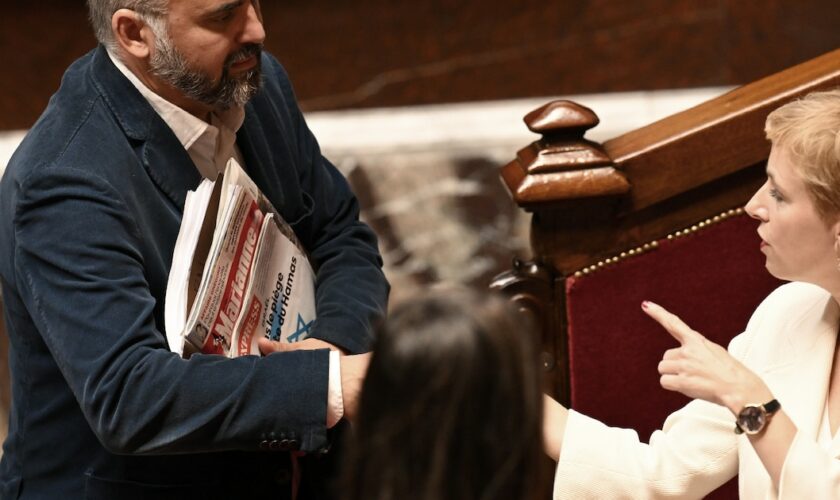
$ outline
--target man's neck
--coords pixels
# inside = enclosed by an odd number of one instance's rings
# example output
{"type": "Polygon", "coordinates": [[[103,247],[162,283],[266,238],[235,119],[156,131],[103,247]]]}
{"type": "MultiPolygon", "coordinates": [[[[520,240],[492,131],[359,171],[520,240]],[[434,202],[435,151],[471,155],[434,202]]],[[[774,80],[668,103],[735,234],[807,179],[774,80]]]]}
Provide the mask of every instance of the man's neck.
{"type": "Polygon", "coordinates": [[[117,54],[114,54],[115,57],[120,57],[120,61],[147,87],[152,91],[166,100],[209,124],[213,110],[210,106],[186,97],[179,90],[152,74],[146,62],[129,57],[121,57],[117,54]]]}

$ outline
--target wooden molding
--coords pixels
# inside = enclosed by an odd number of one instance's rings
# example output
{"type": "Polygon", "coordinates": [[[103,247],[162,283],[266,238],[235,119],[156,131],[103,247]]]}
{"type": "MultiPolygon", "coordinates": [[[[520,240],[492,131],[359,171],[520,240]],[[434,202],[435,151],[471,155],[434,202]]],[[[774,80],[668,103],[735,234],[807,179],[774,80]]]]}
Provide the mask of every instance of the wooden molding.
{"type": "Polygon", "coordinates": [[[730,209],[741,207],[764,180],[764,169],[770,146],[764,135],[764,122],[770,111],[791,100],[811,92],[840,86],[840,49],[739,88],[695,107],[610,140],[601,145],[585,139],[583,134],[598,123],[598,118],[592,110],[568,101],[553,101],[525,116],[526,126],[543,137],[519,151],[516,158],[502,168],[501,175],[516,204],[533,213],[531,238],[536,261],[546,264],[562,277],[622,251],[635,248],[730,209]]]}
{"type": "Polygon", "coordinates": [[[530,131],[541,134],[542,138],[517,152],[517,158],[502,168],[502,177],[514,200],[522,207],[527,208],[566,200],[627,194],[630,186],[625,176],[619,171],[601,145],[583,138],[586,131],[599,123],[598,117],[588,108],[568,100],[555,100],[527,114],[524,120],[530,131]]]}

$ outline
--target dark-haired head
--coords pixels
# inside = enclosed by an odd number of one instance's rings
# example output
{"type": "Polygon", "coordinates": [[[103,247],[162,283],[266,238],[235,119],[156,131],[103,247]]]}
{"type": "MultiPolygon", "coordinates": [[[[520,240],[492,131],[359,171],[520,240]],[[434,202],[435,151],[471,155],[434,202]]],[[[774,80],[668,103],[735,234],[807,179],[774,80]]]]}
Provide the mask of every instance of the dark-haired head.
{"type": "Polygon", "coordinates": [[[493,295],[459,288],[434,289],[395,309],[379,330],[360,401],[359,415],[348,452],[343,489],[346,500],[445,500],[530,498],[543,482],[540,478],[543,464],[541,427],[542,403],[534,331],[507,301],[493,295]]]}

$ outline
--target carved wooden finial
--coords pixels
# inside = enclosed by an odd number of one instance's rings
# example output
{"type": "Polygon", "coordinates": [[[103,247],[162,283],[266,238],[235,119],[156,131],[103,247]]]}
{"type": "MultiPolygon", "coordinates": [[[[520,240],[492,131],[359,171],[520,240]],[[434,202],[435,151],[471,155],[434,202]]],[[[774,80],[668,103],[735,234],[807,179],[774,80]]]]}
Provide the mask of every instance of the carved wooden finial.
{"type": "Polygon", "coordinates": [[[502,176],[515,201],[525,209],[540,204],[586,198],[609,197],[627,193],[631,187],[625,176],[615,168],[612,160],[600,144],[584,139],[584,133],[599,123],[598,117],[591,109],[567,100],[555,100],[527,114],[524,120],[530,130],[543,136],[542,138],[519,151],[516,159],[502,168],[502,176]]]}
{"type": "Polygon", "coordinates": [[[600,120],[591,109],[568,100],[554,100],[528,113],[524,118],[525,123],[532,132],[546,136],[557,137],[582,138],[585,132],[599,124],[600,120]]]}

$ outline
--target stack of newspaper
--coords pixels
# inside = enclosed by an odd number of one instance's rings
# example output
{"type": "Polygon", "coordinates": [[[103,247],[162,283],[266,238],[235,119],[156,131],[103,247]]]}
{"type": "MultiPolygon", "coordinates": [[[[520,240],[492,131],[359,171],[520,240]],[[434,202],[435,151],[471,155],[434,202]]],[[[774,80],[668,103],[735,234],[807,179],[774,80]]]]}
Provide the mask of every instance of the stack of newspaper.
{"type": "Polygon", "coordinates": [[[165,325],[170,349],[186,358],[197,352],[233,357],[259,353],[257,342],[260,337],[283,342],[295,342],[308,337],[315,315],[314,292],[314,273],[308,258],[293,231],[235,160],[231,159],[220,179],[203,181],[196,190],[187,194],[182,222],[176,243],[165,298],[165,325]]]}

